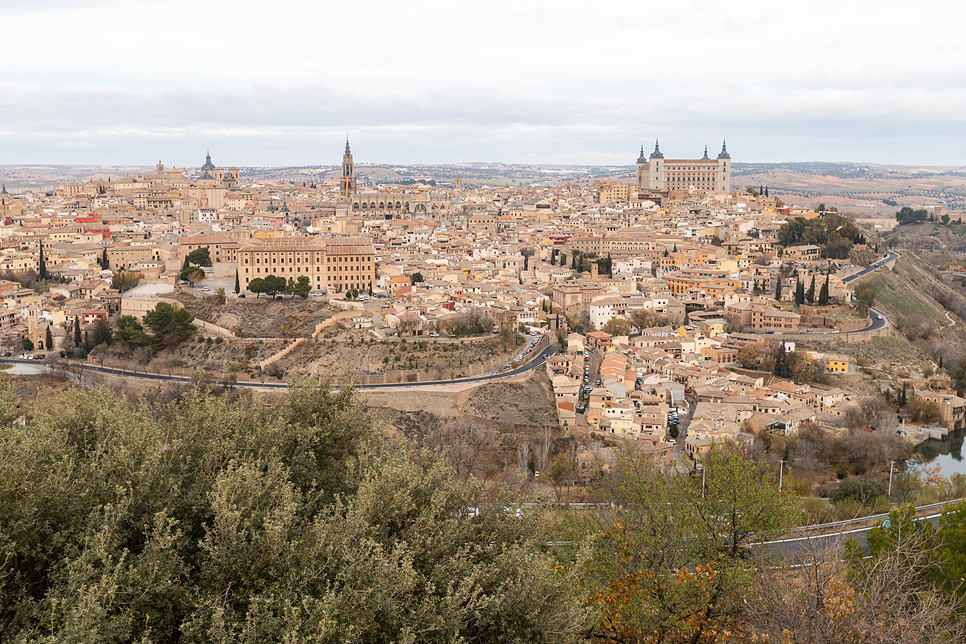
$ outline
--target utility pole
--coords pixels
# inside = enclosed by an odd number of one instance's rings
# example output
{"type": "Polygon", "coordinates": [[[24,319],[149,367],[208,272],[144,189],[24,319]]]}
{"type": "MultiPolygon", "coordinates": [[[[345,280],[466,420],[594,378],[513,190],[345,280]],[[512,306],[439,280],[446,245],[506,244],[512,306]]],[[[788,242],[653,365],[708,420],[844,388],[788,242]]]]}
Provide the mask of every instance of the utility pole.
{"type": "Polygon", "coordinates": [[[780,465],[780,470],[779,489],[779,493],[780,493],[782,489],[783,475],[783,466],[786,461],[782,460],[779,461],[780,465]]]}
{"type": "Polygon", "coordinates": [[[894,461],[890,461],[890,473],[888,489],[888,495],[891,499],[891,491],[893,475],[894,462],[896,461],[892,460],[894,461]]]}

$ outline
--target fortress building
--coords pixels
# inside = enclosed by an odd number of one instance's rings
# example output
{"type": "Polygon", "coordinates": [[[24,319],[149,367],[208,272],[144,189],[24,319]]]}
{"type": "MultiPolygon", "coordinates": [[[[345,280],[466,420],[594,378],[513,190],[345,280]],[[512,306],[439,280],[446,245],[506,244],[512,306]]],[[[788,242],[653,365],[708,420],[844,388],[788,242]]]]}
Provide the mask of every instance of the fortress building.
{"type": "Polygon", "coordinates": [[[706,147],[702,159],[665,159],[659,148],[657,140],[653,151],[647,159],[642,146],[637,163],[637,186],[642,189],[657,191],[683,191],[730,192],[731,159],[724,142],[717,159],[710,159],[706,147]]]}

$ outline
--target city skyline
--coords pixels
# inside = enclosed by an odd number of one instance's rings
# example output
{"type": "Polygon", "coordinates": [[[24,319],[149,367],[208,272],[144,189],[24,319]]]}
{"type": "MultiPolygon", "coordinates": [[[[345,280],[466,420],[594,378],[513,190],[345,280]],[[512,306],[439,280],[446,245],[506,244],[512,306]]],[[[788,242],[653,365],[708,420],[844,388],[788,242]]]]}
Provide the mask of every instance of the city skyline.
{"type": "Polygon", "coordinates": [[[104,0],[86,3],[9,1],[0,10],[7,31],[0,45],[0,163],[140,164],[160,156],[179,166],[194,160],[193,150],[218,149],[218,156],[242,167],[335,164],[348,130],[362,163],[436,164],[475,162],[633,166],[639,147],[660,138],[669,157],[693,158],[729,139],[739,159],[750,162],[845,161],[889,164],[964,165],[966,156],[956,136],[966,120],[959,106],[966,94],[966,47],[955,37],[955,20],[938,20],[942,2],[915,13],[899,3],[811,3],[806,7],[778,7],[762,2],[639,7],[614,1],[589,12],[580,3],[556,3],[553,8],[501,2],[455,10],[435,2],[416,2],[402,6],[381,2],[329,7],[323,13],[306,2],[282,2],[267,11],[261,3],[128,2],[104,0]],[[928,42],[902,46],[916,35],[928,34],[928,42]]]}

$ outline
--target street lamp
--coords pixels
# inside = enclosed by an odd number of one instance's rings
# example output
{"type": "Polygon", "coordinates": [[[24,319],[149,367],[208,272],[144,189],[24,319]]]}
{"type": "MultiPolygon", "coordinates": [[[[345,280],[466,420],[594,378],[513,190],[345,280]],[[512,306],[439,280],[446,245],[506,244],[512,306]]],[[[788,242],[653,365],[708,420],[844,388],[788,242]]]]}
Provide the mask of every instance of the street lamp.
{"type": "Polygon", "coordinates": [[[782,460],[779,461],[780,465],[780,470],[779,489],[779,493],[781,492],[783,479],[783,465],[788,461],[782,460]]]}
{"type": "Polygon", "coordinates": [[[890,472],[888,490],[888,495],[891,499],[891,491],[893,475],[894,462],[896,461],[892,460],[894,461],[890,461],[890,472]]]}

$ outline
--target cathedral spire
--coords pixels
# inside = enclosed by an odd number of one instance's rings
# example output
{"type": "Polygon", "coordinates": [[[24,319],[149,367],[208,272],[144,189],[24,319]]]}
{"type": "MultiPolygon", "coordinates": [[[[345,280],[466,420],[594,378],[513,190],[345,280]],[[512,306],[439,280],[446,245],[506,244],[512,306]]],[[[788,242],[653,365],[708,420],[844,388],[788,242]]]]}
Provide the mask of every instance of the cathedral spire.
{"type": "Polygon", "coordinates": [[[346,146],[344,154],[347,155],[351,155],[351,152],[349,144],[348,136],[347,135],[346,142],[346,146]]]}

